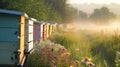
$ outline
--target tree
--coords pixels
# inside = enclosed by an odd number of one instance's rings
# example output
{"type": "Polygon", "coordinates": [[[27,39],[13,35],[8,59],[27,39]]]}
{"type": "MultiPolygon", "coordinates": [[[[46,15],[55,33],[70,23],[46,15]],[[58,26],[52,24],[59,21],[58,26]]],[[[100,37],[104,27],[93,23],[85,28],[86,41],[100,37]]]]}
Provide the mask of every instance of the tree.
{"type": "Polygon", "coordinates": [[[4,0],[0,0],[0,8],[2,9],[8,6],[8,2],[7,2],[4,0]]]}
{"type": "Polygon", "coordinates": [[[67,22],[64,20],[68,20],[68,18],[69,18],[74,14],[71,14],[71,10],[69,10],[69,8],[67,4],[66,5],[66,0],[0,0],[0,8],[5,9],[20,11],[27,13],[30,17],[36,18],[38,20],[46,21],[61,22],[67,22]]]}
{"type": "Polygon", "coordinates": [[[79,11],[79,15],[78,16],[80,21],[84,21],[88,20],[88,14],[82,11],[79,11]]]}
{"type": "MultiPolygon", "coordinates": [[[[69,12],[69,8],[67,4],[66,3],[67,0],[45,0],[45,1],[47,4],[48,5],[52,7],[52,11],[53,13],[55,9],[56,11],[60,16],[61,18],[61,22],[66,22],[68,13],[66,12],[69,12]]],[[[70,13],[70,15],[71,15],[71,14],[70,13]]]]}
{"type": "Polygon", "coordinates": [[[115,18],[116,16],[114,13],[110,12],[110,11],[107,7],[103,7],[99,9],[94,9],[94,11],[90,16],[90,20],[95,21],[93,22],[106,23],[115,18]]]}
{"type": "Polygon", "coordinates": [[[47,7],[44,3],[44,0],[3,0],[5,5],[8,5],[3,7],[5,8],[2,9],[6,9],[19,11],[27,13],[29,16],[35,18],[39,20],[47,21],[48,20],[49,10],[48,12],[47,7]]]}
{"type": "Polygon", "coordinates": [[[65,10],[64,16],[63,14],[64,18],[63,17],[64,22],[68,23],[71,22],[72,22],[73,19],[76,19],[77,11],[78,10],[68,5],[67,7],[66,5],[64,12],[65,10]]]}

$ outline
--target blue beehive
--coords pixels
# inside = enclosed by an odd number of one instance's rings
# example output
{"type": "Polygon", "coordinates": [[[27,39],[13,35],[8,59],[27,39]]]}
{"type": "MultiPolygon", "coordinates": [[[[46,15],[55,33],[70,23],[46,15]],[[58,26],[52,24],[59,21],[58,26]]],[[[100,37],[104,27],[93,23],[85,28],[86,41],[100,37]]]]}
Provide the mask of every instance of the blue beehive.
{"type": "Polygon", "coordinates": [[[25,57],[24,56],[24,48],[25,50],[24,45],[24,43],[25,39],[24,41],[25,29],[24,31],[25,27],[25,18],[27,17],[26,13],[20,12],[15,11],[7,10],[0,9],[0,65],[20,65],[22,64],[25,57]]]}

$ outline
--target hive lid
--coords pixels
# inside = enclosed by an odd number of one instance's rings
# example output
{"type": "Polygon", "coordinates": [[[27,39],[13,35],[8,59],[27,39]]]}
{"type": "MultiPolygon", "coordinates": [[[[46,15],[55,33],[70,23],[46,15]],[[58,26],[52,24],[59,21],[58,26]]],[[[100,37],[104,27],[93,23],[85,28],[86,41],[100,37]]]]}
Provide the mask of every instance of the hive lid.
{"type": "Polygon", "coordinates": [[[4,9],[0,9],[0,13],[10,14],[14,15],[18,15],[28,17],[28,15],[26,13],[17,11],[9,10],[4,9]]]}

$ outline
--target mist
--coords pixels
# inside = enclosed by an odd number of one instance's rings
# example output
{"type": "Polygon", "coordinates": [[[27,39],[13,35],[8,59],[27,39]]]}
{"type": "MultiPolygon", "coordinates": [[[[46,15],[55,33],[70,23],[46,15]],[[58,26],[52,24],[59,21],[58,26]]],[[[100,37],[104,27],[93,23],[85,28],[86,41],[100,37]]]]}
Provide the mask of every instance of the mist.
{"type": "Polygon", "coordinates": [[[116,20],[109,23],[105,24],[96,24],[92,22],[84,22],[78,21],[74,21],[71,23],[67,23],[65,28],[63,29],[66,29],[68,31],[74,31],[85,30],[93,32],[103,32],[107,34],[109,33],[110,34],[114,34],[116,32],[120,34],[120,20],[116,20]]]}

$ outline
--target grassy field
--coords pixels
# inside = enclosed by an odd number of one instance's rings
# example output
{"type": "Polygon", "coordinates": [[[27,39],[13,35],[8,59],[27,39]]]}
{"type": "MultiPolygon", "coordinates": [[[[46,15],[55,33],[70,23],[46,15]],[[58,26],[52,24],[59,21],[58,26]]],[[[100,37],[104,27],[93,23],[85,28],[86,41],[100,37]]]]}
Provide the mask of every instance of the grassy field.
{"type": "MultiPolygon", "coordinates": [[[[111,35],[104,33],[106,32],[100,31],[102,32],[94,32],[83,30],[78,31],[76,32],[59,30],[60,31],[55,32],[50,38],[51,41],[55,43],[63,45],[67,50],[67,52],[71,53],[70,54],[69,59],[68,57],[69,61],[65,61],[68,62],[66,66],[63,67],[70,67],[71,64],[74,64],[74,67],[91,67],[93,66],[88,66],[88,63],[83,62],[80,60],[85,60],[83,59],[86,58],[86,57],[92,60],[89,61],[91,62],[96,65],[94,66],[97,67],[120,67],[120,51],[119,53],[120,49],[120,35],[116,32],[113,34],[109,34],[111,35]],[[75,63],[72,63],[73,62],[75,63]]],[[[34,58],[37,56],[39,59],[41,56],[35,54],[38,54],[34,52],[30,57],[31,58],[29,59],[34,58]]],[[[37,60],[35,64],[40,64],[41,61],[37,62],[37,60]]],[[[60,66],[60,64],[56,64],[57,66],[58,67],[62,67],[64,66],[60,66]]],[[[48,65],[49,66],[41,66],[44,67],[52,67],[48,65]]],[[[47,63],[43,63],[45,64],[41,63],[44,65],[49,64],[47,63]]],[[[32,63],[30,62],[34,60],[29,60],[29,63],[32,63]]],[[[40,66],[33,66],[36,67],[42,67],[40,66]]]]}

